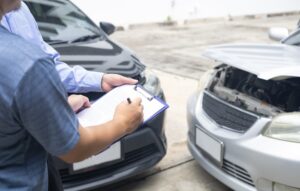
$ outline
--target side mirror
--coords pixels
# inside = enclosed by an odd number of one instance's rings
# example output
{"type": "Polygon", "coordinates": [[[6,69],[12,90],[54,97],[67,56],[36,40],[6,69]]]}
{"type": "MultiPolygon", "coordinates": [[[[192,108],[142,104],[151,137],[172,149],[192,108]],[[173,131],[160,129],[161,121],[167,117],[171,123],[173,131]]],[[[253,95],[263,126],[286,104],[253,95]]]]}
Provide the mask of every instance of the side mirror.
{"type": "Polygon", "coordinates": [[[270,39],[277,41],[280,41],[288,37],[289,35],[288,29],[287,28],[273,27],[274,28],[270,28],[268,34],[270,39]]]}
{"type": "Polygon", "coordinates": [[[108,35],[110,35],[114,33],[116,29],[116,28],[112,23],[104,22],[100,22],[100,28],[108,35]]]}

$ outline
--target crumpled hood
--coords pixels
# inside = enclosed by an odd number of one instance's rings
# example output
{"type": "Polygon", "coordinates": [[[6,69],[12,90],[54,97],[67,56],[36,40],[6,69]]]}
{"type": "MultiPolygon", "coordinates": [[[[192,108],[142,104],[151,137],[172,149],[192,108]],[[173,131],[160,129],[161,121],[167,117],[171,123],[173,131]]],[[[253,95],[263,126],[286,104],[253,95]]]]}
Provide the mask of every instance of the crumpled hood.
{"type": "Polygon", "coordinates": [[[92,41],[73,44],[68,44],[58,45],[54,47],[61,55],[61,60],[66,63],[72,66],[79,65],[89,70],[107,73],[114,73],[119,74],[130,77],[134,77],[138,75],[145,69],[145,65],[136,57],[134,55],[130,50],[125,47],[119,45],[109,39],[104,39],[100,40],[96,40],[92,41]]]}
{"type": "Polygon", "coordinates": [[[278,79],[294,77],[300,77],[300,47],[288,45],[280,44],[275,45],[259,44],[237,44],[235,45],[223,45],[212,47],[205,51],[203,55],[209,58],[232,66],[256,75],[257,77],[265,80],[274,79],[278,79]]]}

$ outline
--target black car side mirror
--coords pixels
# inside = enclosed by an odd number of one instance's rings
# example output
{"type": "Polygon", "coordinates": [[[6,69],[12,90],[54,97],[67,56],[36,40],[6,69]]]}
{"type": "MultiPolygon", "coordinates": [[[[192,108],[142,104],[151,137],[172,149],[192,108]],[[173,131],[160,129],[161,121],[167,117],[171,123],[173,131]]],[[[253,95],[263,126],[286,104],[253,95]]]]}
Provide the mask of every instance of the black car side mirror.
{"type": "Polygon", "coordinates": [[[112,23],[104,22],[100,22],[100,28],[108,35],[110,35],[114,33],[116,29],[116,28],[112,23]]]}

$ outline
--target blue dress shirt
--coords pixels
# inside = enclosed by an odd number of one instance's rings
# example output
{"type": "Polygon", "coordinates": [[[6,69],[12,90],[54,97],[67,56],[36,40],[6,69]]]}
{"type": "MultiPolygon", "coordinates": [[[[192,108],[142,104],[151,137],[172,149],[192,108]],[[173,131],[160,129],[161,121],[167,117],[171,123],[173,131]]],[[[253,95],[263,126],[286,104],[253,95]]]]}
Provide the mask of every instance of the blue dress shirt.
{"type": "Polygon", "coordinates": [[[78,142],[80,138],[78,131],[78,121],[75,114],[67,102],[67,94],[57,72],[52,59],[39,48],[29,43],[22,38],[9,32],[0,25],[0,74],[1,78],[0,83],[0,182],[0,191],[48,191],[47,152],[55,156],[60,156],[64,155],[72,150],[78,142]]]}
{"type": "Polygon", "coordinates": [[[75,92],[79,93],[88,92],[97,92],[101,91],[101,84],[103,73],[90,71],[85,70],[82,66],[76,66],[72,68],[65,63],[60,61],[60,54],[43,40],[42,36],[39,30],[36,22],[34,18],[26,4],[23,1],[20,9],[11,12],[7,14],[3,17],[0,24],[11,32],[17,35],[23,37],[27,41],[40,47],[43,51],[53,59],[56,65],[56,68],[64,85],[68,92],[75,92]]]}

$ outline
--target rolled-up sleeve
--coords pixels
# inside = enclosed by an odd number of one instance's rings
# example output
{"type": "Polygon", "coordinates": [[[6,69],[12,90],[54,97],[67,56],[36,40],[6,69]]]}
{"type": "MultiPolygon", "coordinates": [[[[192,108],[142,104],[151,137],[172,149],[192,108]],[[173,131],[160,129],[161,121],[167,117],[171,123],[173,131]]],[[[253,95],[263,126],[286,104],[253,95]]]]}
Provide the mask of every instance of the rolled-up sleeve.
{"type": "Polygon", "coordinates": [[[35,63],[29,71],[24,76],[15,94],[14,100],[14,104],[18,119],[25,130],[44,147],[45,150],[53,155],[58,156],[68,153],[69,151],[73,149],[79,140],[78,126],[79,124],[75,114],[72,110],[67,102],[66,92],[52,61],[47,59],[41,59],[35,63]]]}

